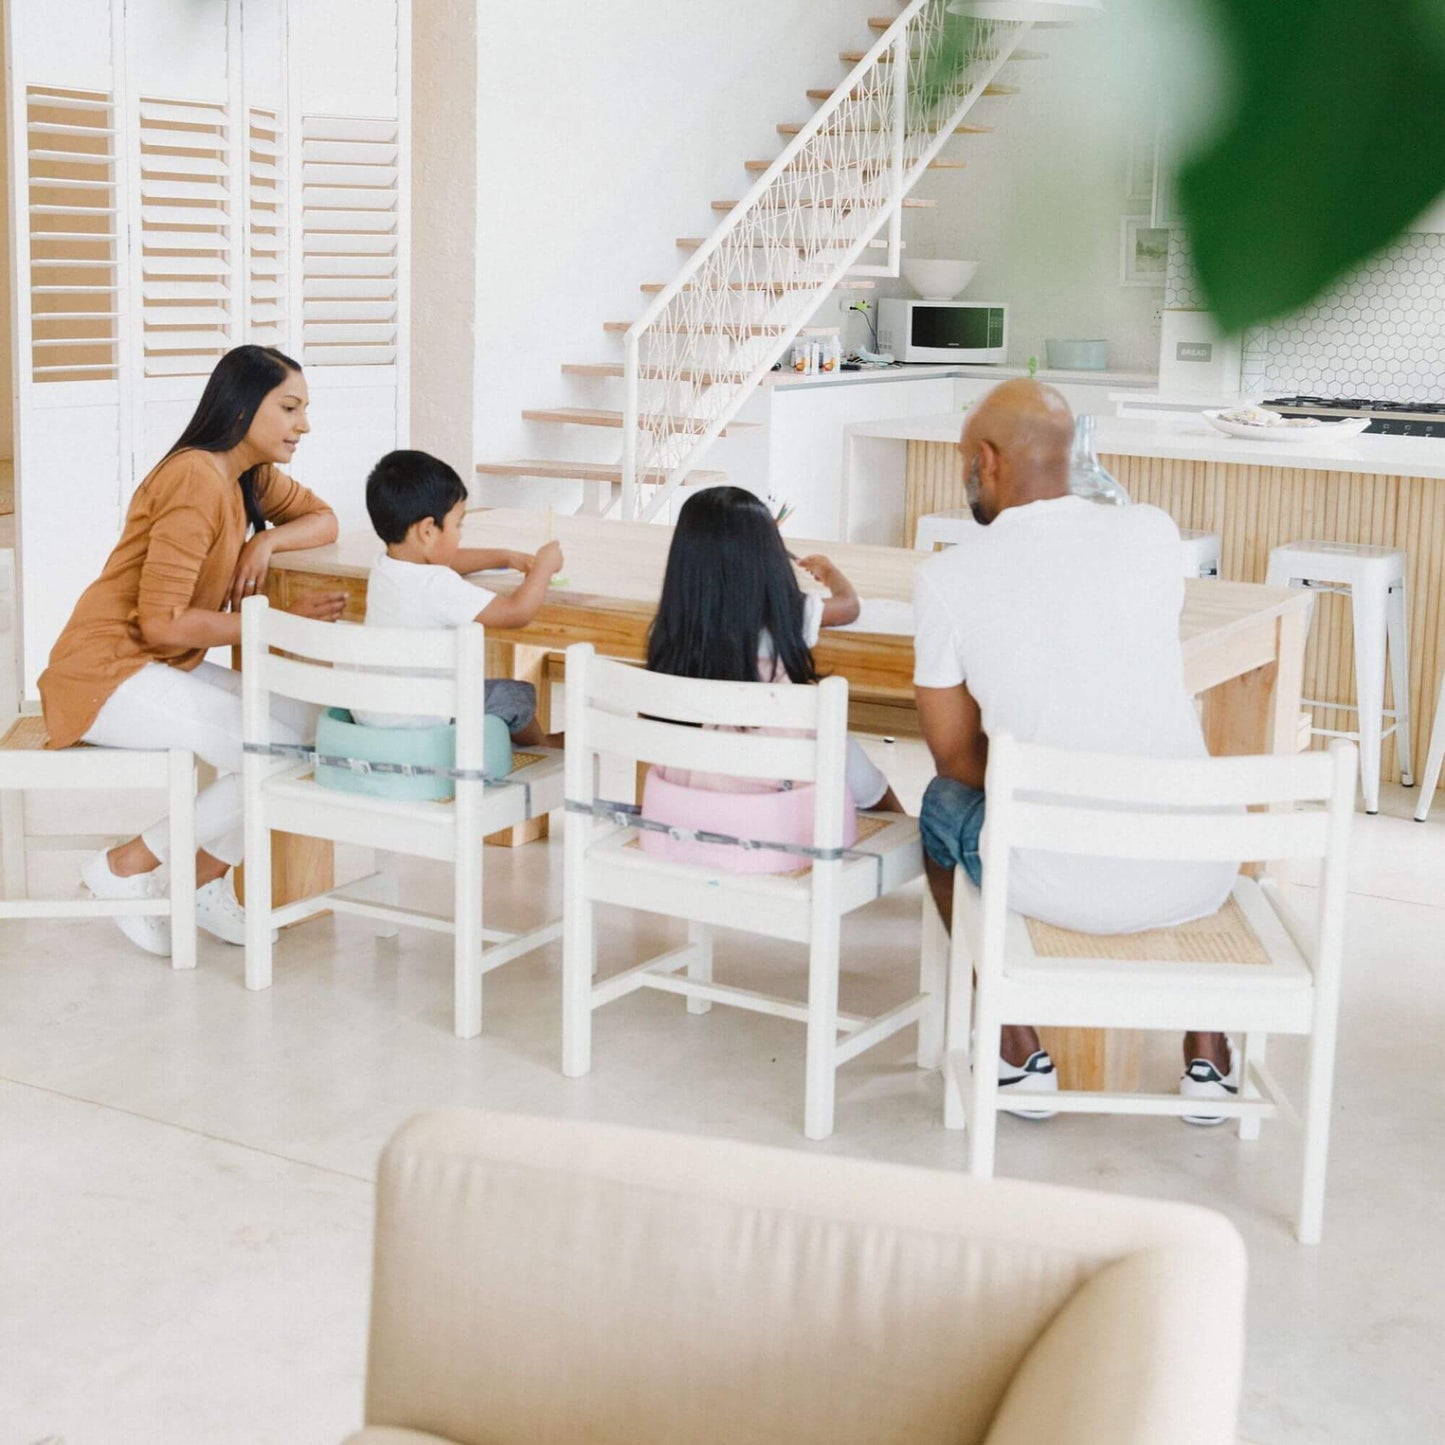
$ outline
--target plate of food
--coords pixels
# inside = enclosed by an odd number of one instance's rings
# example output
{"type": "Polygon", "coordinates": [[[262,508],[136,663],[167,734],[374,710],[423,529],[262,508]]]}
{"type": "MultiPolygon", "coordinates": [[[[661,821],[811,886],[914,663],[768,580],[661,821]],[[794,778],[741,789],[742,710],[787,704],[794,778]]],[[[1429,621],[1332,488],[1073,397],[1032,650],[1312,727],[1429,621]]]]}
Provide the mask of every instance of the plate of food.
{"type": "Polygon", "coordinates": [[[1261,407],[1247,406],[1224,410],[1206,410],[1202,414],[1211,425],[1227,435],[1254,440],[1289,442],[1317,442],[1336,441],[1360,435],[1369,426],[1369,418],[1348,418],[1332,421],[1314,417],[1286,417],[1261,407]]]}

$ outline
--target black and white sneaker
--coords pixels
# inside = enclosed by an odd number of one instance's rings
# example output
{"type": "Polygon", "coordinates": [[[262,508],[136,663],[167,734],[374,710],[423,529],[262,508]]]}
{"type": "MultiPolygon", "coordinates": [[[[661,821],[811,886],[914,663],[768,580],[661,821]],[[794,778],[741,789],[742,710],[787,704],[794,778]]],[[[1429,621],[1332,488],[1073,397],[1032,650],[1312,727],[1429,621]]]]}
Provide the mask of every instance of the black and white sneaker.
{"type": "MultiPolygon", "coordinates": [[[[1230,1067],[1228,1074],[1221,1074],[1216,1065],[1202,1058],[1192,1060],[1180,1080],[1179,1089],[1181,1096],[1188,1099],[1228,1099],[1238,1096],[1238,1063],[1232,1043],[1229,1048],[1230,1067]]],[[[1197,1126],[1212,1127],[1225,1122],[1225,1116],[1208,1114],[1190,1115],[1181,1116],[1185,1122],[1197,1126]]]]}
{"type": "MultiPolygon", "coordinates": [[[[998,1064],[998,1079],[1000,1091],[1010,1094],[1056,1093],[1058,1089],[1058,1078],[1052,1058],[1046,1050],[1039,1049],[1032,1053],[1022,1066],[1013,1065],[1000,1057],[998,1064]]],[[[1021,1119],[1040,1121],[1055,1117],[1057,1111],[1044,1109],[1021,1109],[1009,1108],[1004,1111],[1021,1119]]]]}

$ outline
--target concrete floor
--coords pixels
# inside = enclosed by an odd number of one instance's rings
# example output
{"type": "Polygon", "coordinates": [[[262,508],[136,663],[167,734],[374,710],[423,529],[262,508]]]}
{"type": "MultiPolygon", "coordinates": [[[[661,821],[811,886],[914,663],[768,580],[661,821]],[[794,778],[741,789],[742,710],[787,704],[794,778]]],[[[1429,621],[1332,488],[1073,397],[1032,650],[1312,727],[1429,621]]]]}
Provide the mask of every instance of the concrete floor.
{"type": "MultiPolygon", "coordinates": [[[[0,1444],[227,1445],[337,1441],[360,1422],[374,1164],[388,1133],[418,1109],[457,1104],[623,1122],[950,1169],[963,1167],[964,1139],[942,1129],[940,1079],[915,1069],[906,1032],[844,1069],[834,1138],[812,1145],[801,1138],[802,1030],[788,1022],[721,1008],[690,1018],[679,999],[645,992],[598,1015],[593,1073],[578,1081],[559,1074],[559,945],[490,976],[483,1037],[464,1043],[450,1035],[450,941],[417,932],[378,942],[358,920],[319,920],[290,931],[278,947],[275,987],[257,995],[243,990],[241,952],[203,936],[199,969],[182,975],[132,948],[107,921],[0,923],[0,1444]]],[[[1165,1120],[1071,1117],[1040,1125],[1000,1120],[1000,1173],[1216,1205],[1242,1229],[1251,1253],[1250,1341],[1241,1435],[1255,1445],[1341,1445],[1445,1439],[1438,1347],[1445,1336],[1445,1281],[1438,1200],[1445,1191],[1444,1094],[1433,1060],[1445,1020],[1445,801],[1426,827],[1407,820],[1414,794],[1389,788],[1381,817],[1359,817],[1325,1242],[1303,1249],[1290,1232],[1299,1159],[1296,1135],[1268,1125],[1257,1144],[1165,1120]]],[[[866,1009],[907,993],[916,974],[918,892],[876,903],[845,931],[843,1007],[866,1009]]],[[[488,909],[499,926],[524,926],[560,911],[560,833],[550,844],[487,852],[488,909]]],[[[720,948],[719,974],[745,984],[804,987],[798,951],[750,944],[720,948]]],[[[679,930],[620,912],[603,933],[602,968],[618,967],[679,930]]],[[[929,769],[918,744],[869,744],[912,807],[929,769]]],[[[1168,1088],[1178,1072],[1177,1039],[1150,1036],[1145,1084],[1168,1088]]],[[[86,828],[130,828],[150,820],[130,802],[88,806],[86,828]]],[[[408,888],[436,904],[446,899],[445,871],[420,863],[407,869],[408,888]]],[[[62,853],[42,858],[36,882],[73,887],[79,859],[62,853]]],[[[1270,1055],[1286,1083],[1298,1083],[1303,1052],[1282,1040],[1270,1055]]]]}

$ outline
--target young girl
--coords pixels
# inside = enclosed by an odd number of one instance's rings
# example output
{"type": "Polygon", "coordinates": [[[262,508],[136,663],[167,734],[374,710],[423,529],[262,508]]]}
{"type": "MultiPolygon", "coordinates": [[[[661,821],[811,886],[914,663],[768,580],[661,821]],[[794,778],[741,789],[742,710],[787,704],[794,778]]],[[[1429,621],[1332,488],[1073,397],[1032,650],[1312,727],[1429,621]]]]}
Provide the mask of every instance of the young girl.
{"type": "MultiPolygon", "coordinates": [[[[799,565],[831,590],[827,599],[802,592],[773,517],[756,495],[735,487],[714,487],[695,493],[681,509],[670,549],[658,611],[649,635],[648,670],[714,680],[814,683],[819,677],[811,651],[821,627],[845,625],[859,616],[859,598],[846,577],[823,555],[801,558],[799,565]]],[[[903,810],[885,778],[851,736],[848,741],[847,784],[853,802],[859,809],[903,810]]],[[[790,787],[785,783],[662,768],[654,770],[666,783],[718,792],[772,792],[790,787]]]]}

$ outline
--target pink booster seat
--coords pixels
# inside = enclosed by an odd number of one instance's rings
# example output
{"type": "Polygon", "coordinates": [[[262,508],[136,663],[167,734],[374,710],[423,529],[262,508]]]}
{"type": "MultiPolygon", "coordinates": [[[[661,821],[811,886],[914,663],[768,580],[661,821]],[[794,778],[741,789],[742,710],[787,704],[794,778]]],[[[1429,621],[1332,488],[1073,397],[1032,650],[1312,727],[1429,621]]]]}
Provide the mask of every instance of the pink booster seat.
{"type": "MultiPolygon", "coordinates": [[[[640,811],[644,818],[678,828],[714,832],[751,840],[810,846],[814,841],[815,786],[803,783],[790,789],[753,792],[728,792],[685,786],[666,780],[655,767],[647,772],[640,811]]],[[[639,846],[645,853],[672,861],[737,874],[789,873],[809,866],[807,857],[777,850],[672,838],[665,833],[639,830],[639,846]]],[[[843,846],[851,846],[857,838],[857,809],[845,787],[843,846]]]]}

